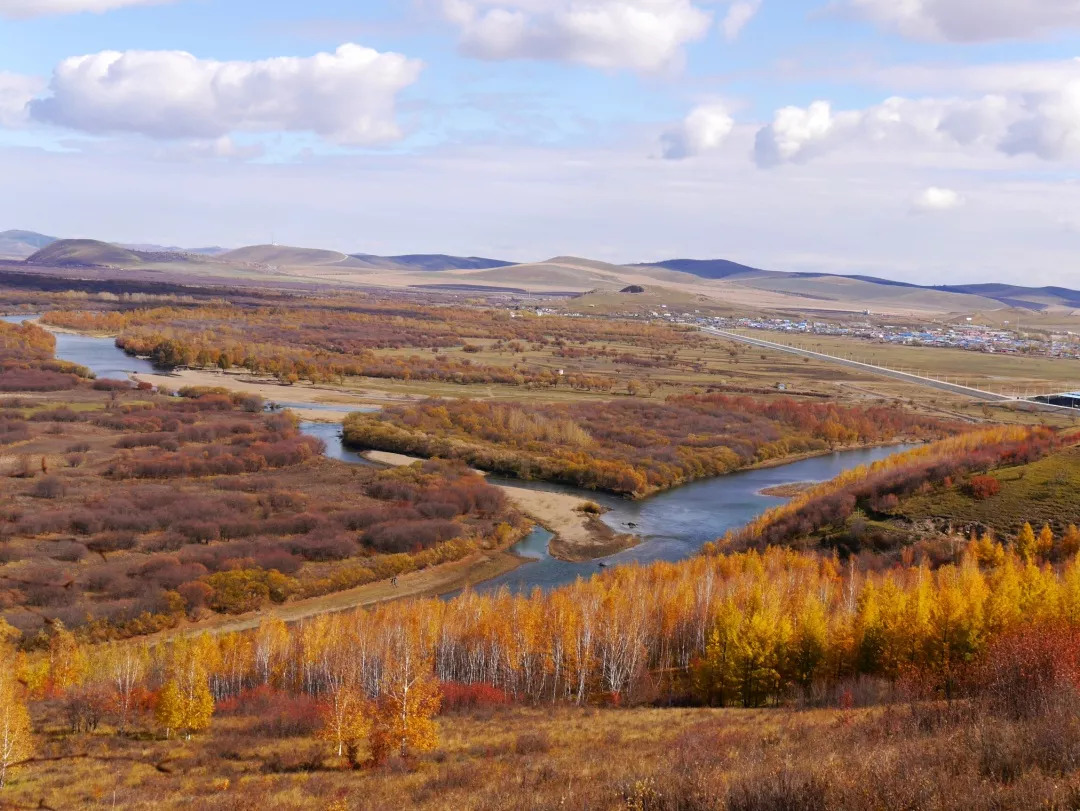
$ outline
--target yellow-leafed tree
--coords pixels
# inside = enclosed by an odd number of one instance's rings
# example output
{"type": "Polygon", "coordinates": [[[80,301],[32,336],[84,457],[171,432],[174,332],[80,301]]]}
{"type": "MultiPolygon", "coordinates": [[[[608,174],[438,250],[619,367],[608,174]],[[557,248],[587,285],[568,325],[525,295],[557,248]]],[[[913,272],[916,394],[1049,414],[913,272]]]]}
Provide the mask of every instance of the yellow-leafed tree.
{"type": "Polygon", "coordinates": [[[368,736],[372,727],[372,708],[361,691],[349,686],[342,686],[332,691],[320,708],[321,725],[318,734],[319,739],[335,745],[338,757],[345,756],[350,766],[354,768],[359,764],[359,756],[360,746],[368,736]]]}
{"type": "MultiPolygon", "coordinates": [[[[16,680],[10,668],[0,669],[0,789],[5,786],[9,770],[15,765],[31,757],[33,753],[33,747],[31,723],[23,688],[16,680]]],[[[0,643],[0,658],[10,662],[14,659],[14,653],[0,643]]]]}
{"type": "Polygon", "coordinates": [[[438,712],[442,699],[440,686],[434,674],[431,655],[421,643],[416,628],[397,628],[388,642],[385,658],[385,670],[380,695],[376,702],[370,740],[372,756],[376,762],[384,762],[394,751],[404,758],[412,751],[422,752],[434,749],[438,743],[438,730],[433,716],[438,712]]]}
{"type": "Polygon", "coordinates": [[[155,715],[158,724],[164,728],[168,738],[174,730],[190,738],[191,734],[208,728],[215,708],[214,700],[209,688],[207,670],[201,659],[202,645],[183,639],[174,643],[167,679],[158,697],[155,715]]]}
{"type": "Polygon", "coordinates": [[[1032,527],[1030,523],[1025,523],[1021,529],[1016,539],[1015,550],[1017,554],[1025,563],[1033,560],[1037,551],[1037,541],[1032,527]]]}

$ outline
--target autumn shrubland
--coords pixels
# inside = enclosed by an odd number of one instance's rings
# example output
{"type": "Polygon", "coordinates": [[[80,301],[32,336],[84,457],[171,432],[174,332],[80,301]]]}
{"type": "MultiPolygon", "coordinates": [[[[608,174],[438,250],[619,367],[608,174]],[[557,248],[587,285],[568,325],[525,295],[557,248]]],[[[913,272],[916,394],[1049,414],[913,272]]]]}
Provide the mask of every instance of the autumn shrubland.
{"type": "Polygon", "coordinates": [[[637,498],[701,478],[720,475],[755,464],[849,446],[935,438],[963,430],[962,424],[883,405],[852,407],[779,398],[765,400],[751,397],[712,394],[671,397],[662,403],[625,400],[584,404],[503,404],[472,400],[436,400],[392,406],[374,414],[354,413],[345,422],[345,441],[353,446],[424,456],[457,459],[485,470],[526,479],[548,480],[637,498]]]}
{"type": "Polygon", "coordinates": [[[153,633],[213,614],[236,614],[355,587],[474,555],[480,549],[505,547],[527,524],[506,502],[503,494],[458,463],[433,463],[397,472],[350,466],[323,458],[321,443],[302,434],[291,415],[265,412],[260,398],[221,390],[185,389],[175,397],[119,380],[96,380],[53,359],[54,337],[32,324],[0,324],[0,383],[17,378],[20,391],[0,399],[0,493],[0,617],[23,633],[24,645],[57,620],[89,640],[153,633]]]}

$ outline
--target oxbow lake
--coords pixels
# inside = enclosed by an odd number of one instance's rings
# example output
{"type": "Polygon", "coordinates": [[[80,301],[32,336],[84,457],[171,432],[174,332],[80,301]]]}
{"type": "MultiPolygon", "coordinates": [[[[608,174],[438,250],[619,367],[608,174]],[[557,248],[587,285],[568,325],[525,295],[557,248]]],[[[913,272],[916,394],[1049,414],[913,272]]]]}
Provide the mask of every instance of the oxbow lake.
{"type": "MultiPolygon", "coordinates": [[[[849,469],[866,465],[907,449],[908,445],[844,451],[770,468],[746,471],[696,482],[636,502],[604,494],[555,485],[491,478],[494,482],[574,494],[594,501],[609,509],[602,519],[617,532],[631,532],[644,538],[640,545],[599,561],[584,563],[569,563],[551,558],[546,552],[551,533],[539,527],[513,548],[515,552],[532,560],[509,574],[476,585],[476,591],[490,591],[504,586],[514,592],[553,588],[596,573],[601,568],[636,562],[677,561],[696,555],[703,544],[747,523],[765,511],[783,503],[785,499],[762,495],[761,490],[786,483],[826,481],[849,469]]],[[[128,373],[154,373],[151,362],[126,355],[112,339],[57,333],[57,357],[87,366],[100,377],[125,378],[128,373]]],[[[355,452],[344,447],[340,424],[304,421],[301,430],[324,441],[329,457],[353,464],[372,464],[355,452]]],[[[36,318],[24,315],[3,317],[12,324],[36,318]]],[[[308,404],[279,402],[279,406],[313,407],[308,404]]],[[[325,410],[340,410],[341,406],[327,406],[325,410]]]]}

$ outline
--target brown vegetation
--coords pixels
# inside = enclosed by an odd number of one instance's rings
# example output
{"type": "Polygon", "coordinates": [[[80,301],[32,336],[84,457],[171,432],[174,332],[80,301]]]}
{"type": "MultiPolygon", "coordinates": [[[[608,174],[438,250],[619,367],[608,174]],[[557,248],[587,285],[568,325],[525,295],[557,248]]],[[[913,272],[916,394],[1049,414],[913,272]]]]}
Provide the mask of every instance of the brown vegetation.
{"type": "Polygon", "coordinates": [[[669,398],[665,403],[645,403],[623,400],[601,403],[558,405],[497,404],[472,400],[429,400],[419,404],[391,406],[376,414],[353,413],[345,422],[345,441],[354,446],[421,456],[459,459],[481,469],[522,478],[554,481],[636,497],[701,478],[719,475],[758,463],[849,445],[882,443],[902,439],[933,439],[962,429],[956,424],[889,406],[852,407],[802,402],[787,398],[767,400],[713,394],[669,398]]]}

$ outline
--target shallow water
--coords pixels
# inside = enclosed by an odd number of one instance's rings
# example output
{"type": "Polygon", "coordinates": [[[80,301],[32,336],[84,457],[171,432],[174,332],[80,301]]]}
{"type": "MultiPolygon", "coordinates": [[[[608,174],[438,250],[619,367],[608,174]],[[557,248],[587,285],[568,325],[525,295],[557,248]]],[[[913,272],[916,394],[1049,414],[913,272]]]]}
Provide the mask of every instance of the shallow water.
{"type": "MultiPolygon", "coordinates": [[[[723,536],[729,530],[739,528],[767,510],[784,503],[787,499],[762,495],[761,490],[787,483],[826,481],[851,468],[868,464],[907,449],[908,445],[843,451],[771,468],[745,471],[695,482],[638,502],[564,486],[491,477],[489,481],[534,489],[568,493],[595,501],[609,510],[602,518],[615,531],[636,534],[643,538],[642,544],[598,561],[573,563],[557,560],[546,554],[551,533],[539,527],[512,550],[536,561],[475,587],[477,591],[485,591],[505,586],[513,591],[528,591],[535,587],[552,588],[572,582],[579,577],[589,577],[604,567],[633,562],[678,561],[697,554],[703,544],[723,536]]],[[[347,456],[364,459],[343,447],[339,428],[325,425],[307,430],[325,441],[330,457],[351,461],[347,456]]],[[[304,426],[320,426],[316,422],[304,426]]]]}
{"type": "MultiPolygon", "coordinates": [[[[127,355],[115,345],[113,339],[54,332],[57,344],[56,357],[85,366],[95,373],[98,378],[126,379],[129,373],[153,374],[158,372],[150,361],[127,355]]],[[[9,323],[20,323],[27,320],[35,320],[38,315],[20,315],[16,316],[4,316],[3,320],[9,323]]]]}

